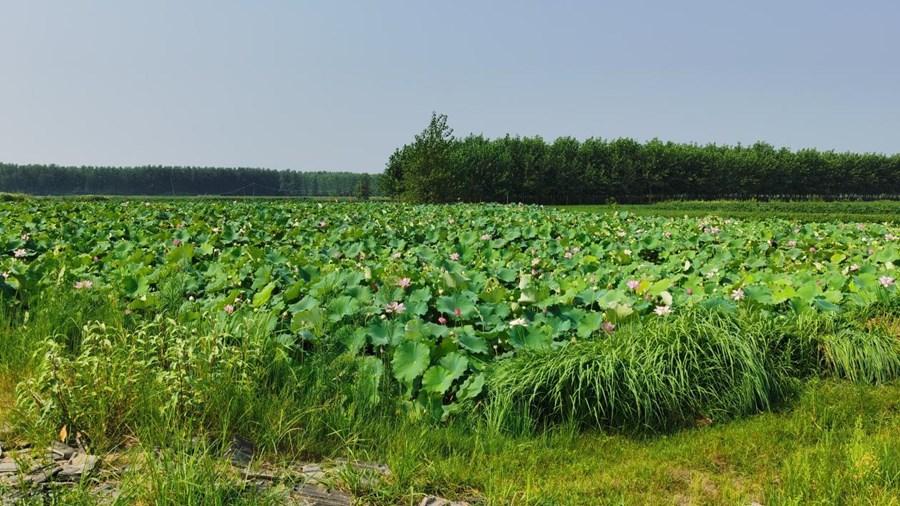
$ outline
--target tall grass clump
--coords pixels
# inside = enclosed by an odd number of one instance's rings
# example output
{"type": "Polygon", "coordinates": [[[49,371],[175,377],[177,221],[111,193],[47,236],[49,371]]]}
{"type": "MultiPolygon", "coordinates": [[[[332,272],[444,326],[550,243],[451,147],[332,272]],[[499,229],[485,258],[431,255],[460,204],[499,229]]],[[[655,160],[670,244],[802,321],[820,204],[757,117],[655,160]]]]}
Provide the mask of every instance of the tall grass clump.
{"type": "Polygon", "coordinates": [[[625,327],[611,334],[593,340],[573,343],[563,349],[525,354],[500,362],[491,376],[492,406],[487,409],[506,411],[510,416],[501,416],[497,423],[520,419],[523,412],[532,420],[569,420],[581,425],[597,425],[621,428],[664,429],[687,424],[699,418],[724,419],[770,408],[792,391],[791,366],[779,349],[781,342],[777,324],[762,318],[740,318],[716,313],[686,312],[674,318],[625,327]]]}
{"type": "Polygon", "coordinates": [[[293,337],[278,333],[276,318],[266,313],[250,314],[237,318],[220,313],[184,323],[162,314],[148,321],[130,323],[74,320],[83,326],[56,333],[32,333],[30,367],[18,384],[14,420],[20,432],[35,440],[49,439],[64,426],[96,449],[109,450],[133,439],[164,447],[171,444],[171,435],[185,430],[225,445],[237,436],[251,441],[259,450],[295,454],[319,454],[322,448],[341,448],[349,441],[358,440],[367,423],[380,414],[392,412],[387,403],[370,403],[370,396],[362,395],[371,382],[361,361],[325,346],[308,349],[293,337]]]}
{"type": "Polygon", "coordinates": [[[123,326],[125,322],[124,312],[115,299],[101,291],[78,293],[61,289],[50,289],[38,295],[18,300],[0,298],[0,373],[19,378],[27,372],[44,351],[43,347],[48,336],[53,336],[53,340],[73,352],[79,348],[84,326],[91,322],[100,322],[115,326],[123,326]]]}
{"type": "Polygon", "coordinates": [[[488,425],[518,433],[546,422],[565,421],[582,425],[634,429],[663,430],[688,424],[700,419],[722,420],[773,408],[793,393],[801,380],[816,376],[844,378],[858,383],[881,384],[900,378],[900,323],[896,301],[883,301],[866,308],[842,314],[807,313],[777,316],[756,310],[733,314],[701,310],[685,311],[674,317],[633,324],[592,340],[572,343],[560,349],[526,353],[498,362],[490,378],[490,402],[487,409],[488,425]]]}
{"type": "Polygon", "coordinates": [[[809,342],[814,348],[813,374],[842,378],[861,383],[882,384],[900,377],[900,302],[896,300],[885,300],[864,308],[841,314],[819,314],[801,315],[791,328],[791,340],[809,342]]]}

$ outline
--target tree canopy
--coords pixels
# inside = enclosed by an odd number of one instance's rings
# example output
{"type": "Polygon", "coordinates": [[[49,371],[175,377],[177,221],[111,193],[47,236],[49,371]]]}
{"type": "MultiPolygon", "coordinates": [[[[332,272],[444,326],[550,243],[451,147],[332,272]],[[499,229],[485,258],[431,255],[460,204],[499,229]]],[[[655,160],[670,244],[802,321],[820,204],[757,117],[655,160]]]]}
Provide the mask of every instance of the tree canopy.
{"type": "Polygon", "coordinates": [[[474,202],[478,201],[559,204],[654,201],[667,199],[790,198],[900,197],[900,155],[842,153],[809,149],[794,151],[759,142],[749,146],[696,145],[651,140],[643,143],[627,138],[612,139],[592,138],[580,141],[570,137],[561,137],[549,143],[540,137],[507,136],[495,139],[473,134],[463,138],[454,137],[445,115],[434,113],[428,126],[408,144],[396,150],[388,160],[381,187],[386,194],[414,202],[474,202]]]}

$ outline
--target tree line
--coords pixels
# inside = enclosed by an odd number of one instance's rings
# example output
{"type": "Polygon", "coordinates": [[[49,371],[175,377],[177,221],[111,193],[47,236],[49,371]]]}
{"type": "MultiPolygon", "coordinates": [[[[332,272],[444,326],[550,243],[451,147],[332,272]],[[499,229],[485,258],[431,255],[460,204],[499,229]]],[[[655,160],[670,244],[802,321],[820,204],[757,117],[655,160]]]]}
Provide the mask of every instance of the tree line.
{"type": "Polygon", "coordinates": [[[377,193],[377,175],[345,172],[305,172],[251,168],[180,167],[173,166],[111,167],[0,164],[0,191],[44,195],[166,195],[278,196],[367,196],[377,193]]]}
{"type": "Polygon", "coordinates": [[[900,155],[842,153],[809,149],[794,151],[760,142],[749,146],[730,146],[683,144],[653,140],[642,143],[629,138],[612,139],[590,138],[583,141],[563,136],[550,143],[539,137],[506,137],[493,139],[478,135],[455,138],[445,115],[433,114],[429,126],[410,143],[396,150],[389,159],[381,184],[386,194],[414,202],[439,202],[476,201],[560,204],[619,202],[646,202],[671,199],[723,199],[874,198],[900,198],[900,155]]]}

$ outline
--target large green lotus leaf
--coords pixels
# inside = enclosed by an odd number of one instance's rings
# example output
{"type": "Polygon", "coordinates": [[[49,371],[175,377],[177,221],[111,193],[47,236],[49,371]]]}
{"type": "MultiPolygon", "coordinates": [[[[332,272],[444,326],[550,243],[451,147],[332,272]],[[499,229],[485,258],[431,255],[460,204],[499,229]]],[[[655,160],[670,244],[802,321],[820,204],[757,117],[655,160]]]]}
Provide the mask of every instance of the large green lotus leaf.
{"type": "Polygon", "coordinates": [[[604,313],[600,312],[589,312],[583,316],[577,325],[577,335],[581,338],[586,338],[598,330],[603,322],[604,318],[604,313]]]}
{"type": "Polygon", "coordinates": [[[772,305],[775,303],[773,295],[770,289],[767,286],[761,285],[744,288],[745,296],[749,299],[759,304],[768,305],[772,305]]]}
{"type": "Polygon", "coordinates": [[[730,299],[720,296],[714,296],[703,301],[700,305],[705,308],[728,312],[732,312],[737,309],[737,305],[730,299]]]}
{"type": "Polygon", "coordinates": [[[291,321],[291,329],[293,332],[297,332],[305,328],[321,328],[325,321],[325,313],[320,307],[314,307],[307,310],[300,311],[293,314],[291,321]]]}
{"type": "Polygon", "coordinates": [[[374,301],[375,305],[383,307],[392,302],[397,301],[401,301],[404,299],[405,295],[404,291],[400,288],[396,287],[384,287],[375,294],[374,301]]]}
{"type": "Polygon", "coordinates": [[[539,350],[548,348],[552,341],[551,332],[536,325],[528,327],[515,327],[510,331],[509,338],[510,343],[515,349],[535,350],[539,350]]]}
{"type": "Polygon", "coordinates": [[[462,318],[467,319],[472,317],[475,313],[475,306],[473,302],[474,296],[471,292],[462,292],[447,296],[439,297],[437,301],[437,309],[443,313],[450,315],[455,315],[458,309],[462,318]]]}
{"type": "Polygon", "coordinates": [[[183,262],[190,262],[194,254],[194,247],[190,244],[183,244],[172,249],[166,256],[167,262],[171,264],[183,262]]]}
{"type": "Polygon", "coordinates": [[[346,295],[353,298],[359,306],[362,306],[371,304],[373,300],[373,296],[370,288],[365,286],[358,285],[348,288],[345,292],[346,295]]]}
{"type": "Polygon", "coordinates": [[[444,367],[440,365],[430,367],[424,374],[422,381],[422,387],[426,392],[442,396],[449,389],[452,384],[453,379],[451,373],[444,367]]]}
{"type": "Polygon", "coordinates": [[[886,246],[871,257],[873,261],[884,263],[893,262],[899,258],[898,254],[898,250],[895,246],[889,245],[886,246]]]}
{"type": "Polygon", "coordinates": [[[370,343],[374,346],[384,346],[388,344],[392,341],[392,337],[394,326],[392,322],[387,320],[379,320],[369,325],[366,329],[366,334],[370,343]]]}
{"type": "Polygon", "coordinates": [[[251,289],[257,290],[266,285],[269,284],[272,278],[272,271],[273,269],[271,265],[266,264],[257,269],[254,275],[254,279],[252,284],[251,289]]]}
{"type": "Polygon", "coordinates": [[[397,346],[394,352],[392,362],[392,369],[394,377],[399,381],[409,385],[423,373],[428,366],[430,353],[429,348],[423,343],[412,341],[407,341],[397,346]]]}
{"type": "Polygon", "coordinates": [[[667,290],[674,284],[675,280],[671,278],[665,278],[667,279],[662,279],[650,285],[647,291],[650,295],[655,297],[660,295],[667,290]]]}
{"type": "Polygon", "coordinates": [[[597,304],[602,308],[608,309],[612,309],[626,302],[627,301],[627,297],[623,291],[619,290],[609,290],[607,291],[601,291],[600,295],[596,300],[597,304]]]}
{"type": "Polygon", "coordinates": [[[814,306],[818,309],[825,312],[839,312],[841,307],[823,298],[816,297],[813,302],[814,306]]]}
{"type": "Polygon", "coordinates": [[[459,343],[463,348],[473,353],[482,354],[488,353],[489,348],[486,342],[482,337],[478,336],[472,328],[467,326],[466,328],[459,328],[456,332],[456,336],[459,343]]]}
{"type": "Polygon", "coordinates": [[[299,298],[302,292],[304,284],[301,280],[290,285],[283,293],[283,298],[285,302],[289,303],[293,302],[299,298]]]}
{"type": "Polygon", "coordinates": [[[796,298],[800,301],[807,304],[812,302],[814,297],[819,293],[819,289],[815,281],[811,281],[805,283],[799,287],[796,291],[796,298]]]}
{"type": "Polygon", "coordinates": [[[366,341],[366,329],[358,328],[353,331],[342,336],[340,340],[347,348],[350,353],[355,355],[359,353],[365,345],[366,341]]]}
{"type": "Polygon", "coordinates": [[[485,375],[482,373],[478,373],[473,375],[466,379],[460,387],[457,396],[460,401],[464,401],[474,399],[481,393],[485,383],[485,375]]]}
{"type": "Polygon", "coordinates": [[[496,304],[505,301],[508,296],[508,290],[506,289],[498,283],[489,283],[481,293],[479,298],[483,301],[496,304]]]}
{"type": "Polygon", "coordinates": [[[288,308],[291,313],[295,313],[315,308],[320,306],[320,301],[311,296],[305,296],[299,301],[293,304],[288,308]]]}
{"type": "Polygon", "coordinates": [[[266,285],[253,296],[252,303],[252,307],[258,308],[266,304],[271,298],[273,291],[276,286],[276,282],[271,282],[266,285]]]}
{"type": "Polygon", "coordinates": [[[425,287],[419,289],[413,290],[406,299],[406,304],[407,312],[411,314],[420,316],[425,315],[428,311],[428,304],[431,299],[431,292],[429,288],[425,287]]]}
{"type": "Polygon", "coordinates": [[[146,277],[141,277],[127,276],[123,282],[123,288],[125,293],[131,297],[135,297],[143,295],[147,293],[149,288],[149,284],[146,277]]]}
{"type": "Polygon", "coordinates": [[[453,352],[441,357],[440,364],[450,373],[451,381],[455,380],[463,375],[469,367],[469,359],[456,352],[453,352]]]}
{"type": "Polygon", "coordinates": [[[347,296],[340,296],[327,305],[327,315],[329,320],[333,322],[337,322],[349,316],[354,315],[359,308],[359,304],[353,297],[347,296]]]}
{"type": "Polygon", "coordinates": [[[406,322],[405,326],[403,329],[403,338],[410,340],[424,340],[431,337],[430,328],[426,326],[426,322],[418,318],[412,318],[406,322]]]}
{"type": "Polygon", "coordinates": [[[450,332],[450,330],[447,326],[429,322],[423,325],[423,330],[425,330],[427,335],[436,338],[442,338],[448,336],[450,332]]]}
{"type": "Polygon", "coordinates": [[[796,297],[797,293],[793,287],[789,285],[778,285],[772,289],[772,300],[774,304],[779,304],[786,301],[796,297]]]}

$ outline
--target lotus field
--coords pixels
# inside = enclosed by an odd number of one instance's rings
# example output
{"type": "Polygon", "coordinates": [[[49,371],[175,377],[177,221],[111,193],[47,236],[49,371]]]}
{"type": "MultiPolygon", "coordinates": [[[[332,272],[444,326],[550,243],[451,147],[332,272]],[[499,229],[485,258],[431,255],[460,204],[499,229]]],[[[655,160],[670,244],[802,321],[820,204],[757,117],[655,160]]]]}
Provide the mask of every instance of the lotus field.
{"type": "Polygon", "coordinates": [[[355,355],[377,391],[386,380],[394,384],[407,404],[445,420],[462,405],[485,398],[495,364],[523,356],[548,356],[579,343],[613,341],[618,333],[677,319],[684,314],[753,315],[790,320],[849,313],[897,299],[900,256],[900,227],[873,223],[800,223],[784,220],[637,217],[623,212],[607,214],[576,213],[531,206],[468,205],[416,206],[390,204],[198,201],[43,201],[5,203],[0,209],[0,245],[7,255],[0,261],[4,305],[25,305],[47,289],[100,293],[117,300],[125,318],[140,321],[168,313],[184,323],[207,318],[220,322],[265,316],[269,332],[289,356],[324,346],[355,355]]]}

